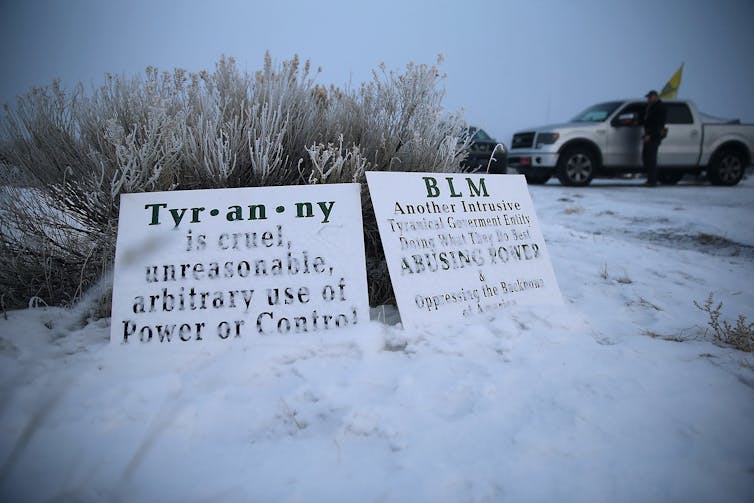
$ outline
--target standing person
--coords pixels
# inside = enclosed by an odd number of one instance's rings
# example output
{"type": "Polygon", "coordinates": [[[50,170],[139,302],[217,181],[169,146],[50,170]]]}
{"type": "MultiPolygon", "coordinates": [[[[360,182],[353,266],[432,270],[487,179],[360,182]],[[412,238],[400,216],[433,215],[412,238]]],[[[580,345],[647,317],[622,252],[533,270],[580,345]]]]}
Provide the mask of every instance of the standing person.
{"type": "Polygon", "coordinates": [[[646,185],[651,186],[656,186],[658,177],[657,160],[658,149],[665,133],[666,113],[666,109],[664,104],[659,98],[657,91],[651,90],[645,96],[647,100],[647,107],[643,119],[641,123],[644,127],[642,158],[643,165],[647,173],[647,180],[646,185]]]}

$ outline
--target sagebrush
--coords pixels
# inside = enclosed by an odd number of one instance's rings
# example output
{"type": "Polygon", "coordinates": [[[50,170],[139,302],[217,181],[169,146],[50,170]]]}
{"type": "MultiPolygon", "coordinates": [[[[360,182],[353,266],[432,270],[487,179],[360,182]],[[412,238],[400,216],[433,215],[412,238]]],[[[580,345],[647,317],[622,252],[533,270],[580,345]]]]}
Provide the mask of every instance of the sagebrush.
{"type": "Polygon", "coordinates": [[[179,68],[165,73],[151,67],[140,77],[106,75],[103,84],[87,94],[81,85],[68,92],[57,83],[32,90],[18,98],[14,107],[6,105],[0,128],[0,164],[2,171],[0,202],[0,282],[5,305],[18,308],[36,297],[50,304],[70,304],[110,269],[114,255],[119,195],[126,192],[324,183],[362,182],[363,218],[371,303],[376,305],[391,301],[392,292],[373,213],[365,187],[365,170],[456,172],[469,142],[461,115],[444,112],[439,65],[408,64],[403,72],[393,72],[380,65],[369,81],[351,90],[317,84],[309,61],[302,64],[296,56],[277,65],[267,53],[262,69],[253,74],[239,71],[232,58],[222,57],[212,72],[189,73],[179,68]]]}
{"type": "Polygon", "coordinates": [[[754,352],[754,323],[747,323],[745,315],[739,314],[734,324],[721,318],[723,303],[720,302],[715,305],[713,293],[710,293],[704,304],[693,301],[695,306],[699,309],[708,314],[709,318],[708,324],[713,340],[721,344],[729,345],[741,351],[754,352]]]}

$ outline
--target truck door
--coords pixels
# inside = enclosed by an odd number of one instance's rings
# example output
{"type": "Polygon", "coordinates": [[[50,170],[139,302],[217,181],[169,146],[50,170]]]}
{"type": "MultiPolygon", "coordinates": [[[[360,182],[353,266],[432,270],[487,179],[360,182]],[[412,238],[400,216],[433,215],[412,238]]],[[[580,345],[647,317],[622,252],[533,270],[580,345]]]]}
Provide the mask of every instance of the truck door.
{"type": "Polygon", "coordinates": [[[603,163],[605,167],[636,167],[642,165],[641,156],[641,146],[642,128],[638,124],[639,119],[643,116],[646,106],[646,102],[632,102],[627,104],[615,114],[608,127],[606,147],[603,152],[603,163]]]}
{"type": "Polygon", "coordinates": [[[658,153],[658,166],[693,166],[697,164],[701,148],[701,124],[695,124],[689,106],[685,103],[671,103],[665,103],[667,112],[666,123],[668,134],[661,144],[658,153]]]}

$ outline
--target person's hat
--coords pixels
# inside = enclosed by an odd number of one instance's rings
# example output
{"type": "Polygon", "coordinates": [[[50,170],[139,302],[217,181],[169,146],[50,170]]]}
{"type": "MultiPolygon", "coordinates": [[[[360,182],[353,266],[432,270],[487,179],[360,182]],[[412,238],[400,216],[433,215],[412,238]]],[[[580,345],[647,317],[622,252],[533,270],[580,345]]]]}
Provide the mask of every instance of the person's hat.
{"type": "Polygon", "coordinates": [[[658,96],[658,92],[655,90],[651,90],[644,96],[647,97],[654,96],[658,96]]]}

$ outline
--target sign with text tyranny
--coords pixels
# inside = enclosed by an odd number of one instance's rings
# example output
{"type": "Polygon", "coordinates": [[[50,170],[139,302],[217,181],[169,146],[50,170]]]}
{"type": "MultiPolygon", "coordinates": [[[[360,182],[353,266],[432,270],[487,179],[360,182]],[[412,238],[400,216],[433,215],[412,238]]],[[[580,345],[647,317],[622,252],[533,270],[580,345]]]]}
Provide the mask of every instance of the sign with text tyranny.
{"type": "Polygon", "coordinates": [[[457,319],[517,304],[560,304],[562,299],[524,177],[520,175],[489,175],[377,172],[367,172],[366,175],[398,307],[405,326],[414,327],[450,323],[457,319]]]}
{"type": "Polygon", "coordinates": [[[351,326],[369,319],[359,184],[354,184],[157,192],[122,195],[115,261],[111,342],[120,344],[224,340],[270,334],[305,334],[351,326]]]}

